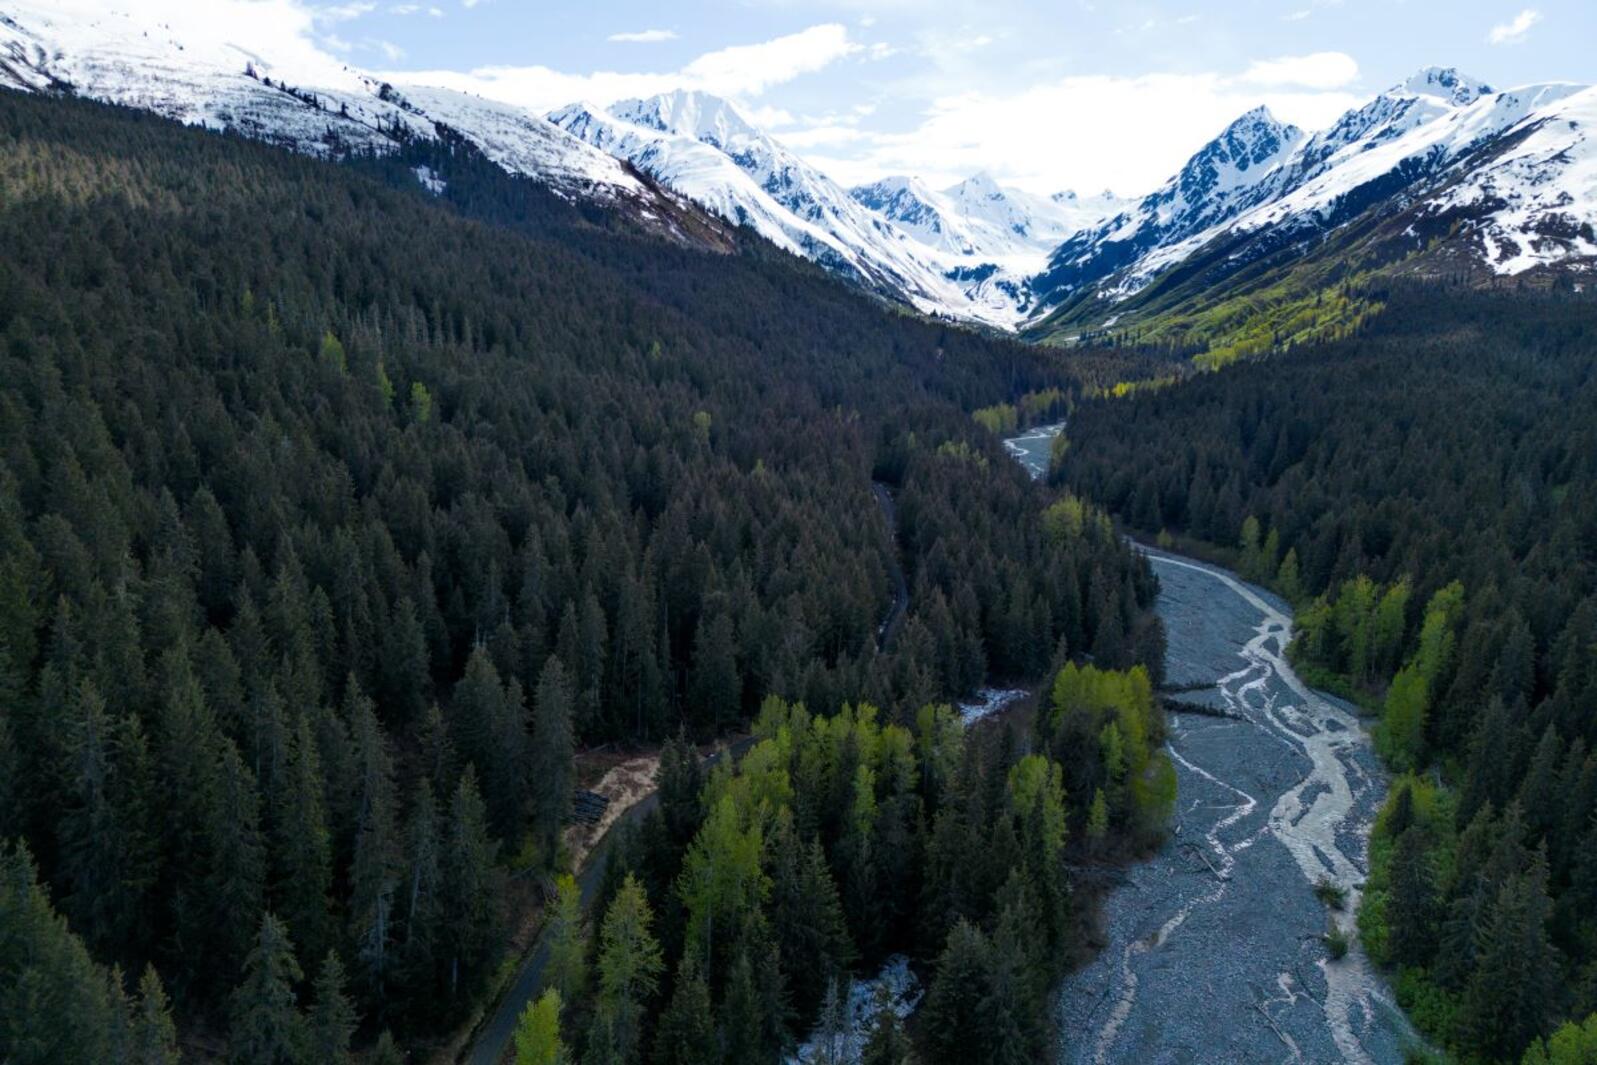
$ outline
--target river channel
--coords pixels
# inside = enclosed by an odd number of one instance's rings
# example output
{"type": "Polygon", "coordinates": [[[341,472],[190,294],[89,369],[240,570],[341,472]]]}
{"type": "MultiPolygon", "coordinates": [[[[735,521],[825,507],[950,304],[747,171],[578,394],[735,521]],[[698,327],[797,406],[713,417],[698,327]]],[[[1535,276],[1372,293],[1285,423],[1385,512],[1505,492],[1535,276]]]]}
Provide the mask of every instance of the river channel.
{"type": "MultiPolygon", "coordinates": [[[[1103,947],[1093,961],[1067,979],[1059,994],[1061,1064],[1104,1063],[1401,1062],[1414,1036],[1384,981],[1361,950],[1354,917],[1367,871],[1368,836],[1386,784],[1363,722],[1349,704],[1304,686],[1284,657],[1293,624],[1288,604],[1224,570],[1160,551],[1146,550],[1161,585],[1157,608],[1167,630],[1167,685],[1184,690],[1178,698],[1214,713],[1171,713],[1167,751],[1177,770],[1179,792],[1171,835],[1152,857],[1127,869],[1126,881],[1102,902],[1103,947]],[[1333,961],[1323,938],[1332,921],[1350,938],[1346,956],[1333,961]],[[1315,893],[1321,882],[1340,889],[1344,902],[1334,910],[1315,893]]],[[[1045,469],[1055,426],[1011,440],[1008,448],[1036,477],[1045,469]]]]}

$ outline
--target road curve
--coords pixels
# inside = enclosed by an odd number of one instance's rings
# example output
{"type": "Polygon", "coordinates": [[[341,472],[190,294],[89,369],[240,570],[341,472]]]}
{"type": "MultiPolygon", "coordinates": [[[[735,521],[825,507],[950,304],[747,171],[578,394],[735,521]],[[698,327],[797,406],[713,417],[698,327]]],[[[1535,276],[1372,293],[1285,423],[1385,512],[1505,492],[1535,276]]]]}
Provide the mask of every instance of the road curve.
{"type": "MultiPolygon", "coordinates": [[[[498,1065],[511,1044],[520,1015],[541,990],[543,974],[549,960],[549,945],[541,933],[533,948],[523,959],[512,984],[474,1033],[467,1047],[457,1060],[474,1065],[498,1065]]],[[[584,913],[589,910],[599,888],[609,853],[623,826],[638,823],[658,806],[658,792],[652,790],[624,812],[594,847],[576,876],[584,913]]],[[[725,749],[716,751],[705,759],[706,766],[713,765],[728,752],[734,757],[741,756],[753,743],[753,737],[744,737],[725,749]]]]}

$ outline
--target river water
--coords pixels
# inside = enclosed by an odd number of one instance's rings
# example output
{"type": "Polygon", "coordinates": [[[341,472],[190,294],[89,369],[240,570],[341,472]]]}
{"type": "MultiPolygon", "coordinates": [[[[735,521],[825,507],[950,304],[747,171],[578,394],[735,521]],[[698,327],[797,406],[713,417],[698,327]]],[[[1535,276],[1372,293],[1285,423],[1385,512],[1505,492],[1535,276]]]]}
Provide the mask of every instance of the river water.
{"type": "MultiPolygon", "coordinates": [[[[1066,979],[1059,998],[1062,1063],[1104,1063],[1401,1062],[1415,1037],[1384,982],[1368,961],[1358,941],[1354,916],[1366,873],[1368,833],[1386,785],[1363,724],[1347,703],[1306,688],[1283,657],[1291,632],[1291,609],[1277,598],[1218,568],[1149,549],[1161,586],[1157,607],[1167,629],[1167,684],[1195,688],[1178,696],[1224,715],[1171,714],[1167,750],[1177,770],[1179,794],[1171,835],[1156,855],[1127,869],[1127,881],[1103,901],[1103,947],[1092,962],[1066,979]],[[1333,920],[1350,938],[1347,956],[1331,961],[1322,937],[1333,920]],[[1346,900],[1341,911],[1330,910],[1313,889],[1322,880],[1340,887],[1346,900]]],[[[1057,428],[1010,441],[1010,451],[1038,477],[1057,428]]]]}

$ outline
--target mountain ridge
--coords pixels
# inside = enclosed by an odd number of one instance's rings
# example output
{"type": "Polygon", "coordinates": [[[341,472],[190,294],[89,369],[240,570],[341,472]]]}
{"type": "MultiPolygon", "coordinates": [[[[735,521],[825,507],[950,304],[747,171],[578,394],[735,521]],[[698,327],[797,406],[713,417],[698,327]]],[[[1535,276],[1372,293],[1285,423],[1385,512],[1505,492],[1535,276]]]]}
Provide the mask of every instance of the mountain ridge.
{"type": "MultiPolygon", "coordinates": [[[[1042,196],[1003,186],[983,172],[941,190],[902,174],[847,190],[764,130],[735,101],[684,89],[607,106],[572,104],[545,115],[450,89],[382,80],[306,47],[301,55],[265,56],[224,36],[207,38],[76,0],[10,0],[0,14],[0,84],[29,92],[74,92],[323,156],[391,153],[405,139],[462,139],[507,172],[536,180],[570,203],[593,203],[649,233],[725,252],[737,246],[739,226],[884,298],[924,313],[1043,340],[1068,341],[1110,329],[1147,328],[1176,289],[1202,276],[1212,286],[1262,262],[1290,273],[1336,232],[1373,210],[1380,218],[1414,212],[1407,233],[1366,225],[1359,232],[1380,235],[1381,249],[1344,240],[1330,242],[1367,263],[1390,264],[1396,255],[1441,258],[1486,280],[1546,272],[1585,274],[1597,260],[1597,139],[1597,90],[1559,83],[1501,90],[1450,67],[1425,67],[1350,110],[1326,129],[1308,133],[1258,107],[1241,114],[1191,156],[1171,178],[1142,198],[1042,196]]],[[[420,186],[436,193],[447,177],[417,173],[420,186]]]]}

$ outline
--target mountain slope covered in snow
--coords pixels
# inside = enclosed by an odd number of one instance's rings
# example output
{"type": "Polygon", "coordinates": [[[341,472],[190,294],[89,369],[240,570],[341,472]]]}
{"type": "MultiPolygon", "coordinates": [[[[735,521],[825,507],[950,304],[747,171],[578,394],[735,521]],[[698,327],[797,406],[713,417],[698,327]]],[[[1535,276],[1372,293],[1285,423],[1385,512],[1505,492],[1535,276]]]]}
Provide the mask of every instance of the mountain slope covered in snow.
{"type": "Polygon", "coordinates": [[[0,8],[0,86],[35,92],[67,91],[104,101],[151,111],[187,124],[232,131],[319,157],[392,152],[403,139],[461,136],[508,172],[538,180],[566,199],[597,202],[618,208],[655,231],[700,240],[713,232],[689,205],[609,155],[567,134],[527,110],[444,89],[394,85],[333,61],[310,47],[290,56],[264,56],[245,43],[185,25],[149,23],[120,10],[84,0],[6,0],[0,8]]]}
{"type": "Polygon", "coordinates": [[[781,246],[810,257],[877,290],[904,299],[919,309],[1009,328],[1031,309],[1024,279],[1038,269],[1048,250],[1094,209],[1073,199],[1047,200],[1000,188],[984,175],[938,194],[914,179],[894,179],[850,193],[757,126],[733,103],[706,93],[682,91],[620,102],[607,109],[576,103],[548,115],[553,124],[621,158],[722,217],[749,226],[781,246]]]}
{"type": "MultiPolygon", "coordinates": [[[[649,232],[725,250],[737,243],[729,222],[883,296],[919,310],[1050,340],[1069,340],[1109,329],[1204,346],[1246,324],[1252,344],[1289,342],[1355,321],[1363,305],[1325,317],[1323,294],[1377,269],[1492,277],[1584,271],[1597,259],[1597,141],[1597,89],[1555,83],[1501,91],[1449,68],[1424,69],[1310,135],[1258,108],[1236,119],[1159,188],[1139,199],[1028,194],[981,174],[942,190],[908,175],[845,189],[751,120],[735,103],[701,92],[678,91],[603,107],[575,103],[545,117],[513,105],[422,84],[393,84],[339,62],[305,41],[259,45],[202,20],[157,22],[93,0],[0,0],[0,86],[32,92],[72,92],[321,156],[388,154],[417,141],[469,146],[506,171],[535,180],[571,204],[595,205],[649,232]]],[[[430,192],[446,191],[448,178],[423,166],[415,177],[430,192]]]]}
{"type": "Polygon", "coordinates": [[[1226,195],[1212,199],[1181,196],[1185,176],[1213,145],[1134,210],[1067,241],[1032,285],[1052,313],[1028,330],[1033,339],[1068,340],[1108,329],[1183,346],[1216,347],[1227,358],[1348,328],[1372,308],[1350,292],[1373,271],[1489,278],[1550,266],[1577,273],[1588,271],[1597,255],[1591,227],[1597,220],[1597,89],[1557,83],[1500,91],[1451,70],[1430,68],[1381,94],[1322,131],[1275,155],[1257,179],[1225,188],[1226,195]]]}

